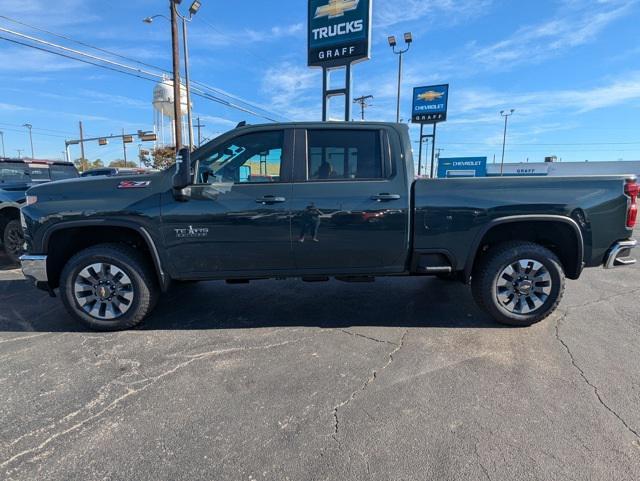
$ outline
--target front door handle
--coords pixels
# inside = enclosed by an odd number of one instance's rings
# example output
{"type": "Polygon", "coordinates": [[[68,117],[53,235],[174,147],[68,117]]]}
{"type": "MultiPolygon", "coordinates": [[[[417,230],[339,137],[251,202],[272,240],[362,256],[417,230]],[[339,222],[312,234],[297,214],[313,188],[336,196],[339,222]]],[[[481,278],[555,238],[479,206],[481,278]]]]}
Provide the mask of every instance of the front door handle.
{"type": "Polygon", "coordinates": [[[371,201],[372,200],[379,202],[386,202],[400,200],[401,196],[397,194],[381,193],[382,194],[375,195],[371,197],[371,201]]]}
{"type": "Polygon", "coordinates": [[[268,196],[261,197],[263,198],[256,199],[256,203],[262,204],[265,205],[271,205],[279,203],[283,203],[286,202],[286,198],[267,195],[268,196]]]}

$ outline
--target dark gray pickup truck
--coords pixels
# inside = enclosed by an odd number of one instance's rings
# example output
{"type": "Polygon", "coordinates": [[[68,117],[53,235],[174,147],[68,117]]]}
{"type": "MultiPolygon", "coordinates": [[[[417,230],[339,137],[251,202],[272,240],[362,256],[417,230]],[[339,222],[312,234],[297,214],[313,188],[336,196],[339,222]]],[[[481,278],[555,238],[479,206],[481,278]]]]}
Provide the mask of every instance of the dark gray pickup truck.
{"type": "Polygon", "coordinates": [[[23,273],[52,294],[56,288],[71,315],[94,329],[111,330],[134,327],[150,313],[160,295],[175,281],[224,280],[230,283],[246,283],[257,279],[298,277],[306,281],[339,280],[349,282],[373,281],[378,276],[436,276],[468,283],[478,304],[499,322],[523,327],[541,321],[555,310],[564,294],[565,278],[579,279],[584,267],[632,265],[633,233],[637,211],[638,184],[634,175],[573,178],[507,178],[440,180],[415,180],[410,139],[407,126],[383,123],[296,123],[238,127],[190,154],[183,150],[174,169],[151,175],[86,179],[61,182],[30,188],[22,216],[28,252],[22,259],[23,273]]]}

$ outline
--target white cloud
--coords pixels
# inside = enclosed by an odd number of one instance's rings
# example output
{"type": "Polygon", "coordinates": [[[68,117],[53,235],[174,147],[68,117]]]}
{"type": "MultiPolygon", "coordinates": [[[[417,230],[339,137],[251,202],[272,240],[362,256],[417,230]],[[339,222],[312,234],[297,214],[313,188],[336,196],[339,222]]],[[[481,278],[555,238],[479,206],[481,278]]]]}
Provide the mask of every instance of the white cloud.
{"type": "MultiPolygon", "coordinates": [[[[4,72],[36,73],[51,72],[58,72],[87,67],[87,65],[82,63],[25,47],[9,47],[0,50],[0,63],[4,72]]],[[[0,45],[4,46],[8,45],[6,41],[1,41],[0,45]]]]}
{"type": "Polygon", "coordinates": [[[269,68],[266,72],[262,82],[262,91],[271,101],[271,107],[294,119],[305,119],[318,118],[321,109],[317,105],[320,97],[319,90],[319,71],[313,70],[286,62],[282,62],[276,66],[269,68]]]}
{"type": "Polygon", "coordinates": [[[450,119],[449,124],[466,124],[491,123],[498,119],[498,112],[503,109],[515,108],[517,117],[525,118],[528,122],[537,121],[546,117],[561,113],[565,116],[570,115],[578,115],[597,110],[626,105],[632,102],[640,102],[640,70],[626,75],[621,79],[612,80],[601,85],[585,89],[570,89],[551,91],[517,92],[510,92],[487,90],[475,90],[471,89],[458,91],[455,96],[451,96],[450,109],[450,119]]]}
{"type": "Polygon", "coordinates": [[[599,33],[626,14],[637,4],[637,0],[605,0],[587,2],[580,0],[567,0],[554,17],[540,23],[525,26],[518,29],[508,38],[487,46],[479,46],[475,42],[466,47],[474,50],[467,60],[467,65],[472,64],[494,70],[509,68],[521,63],[539,62],[573,48],[593,41],[599,33]]]}
{"type": "Polygon", "coordinates": [[[290,37],[303,37],[305,28],[303,23],[296,23],[289,25],[274,26],[265,30],[245,29],[242,30],[224,31],[207,22],[204,24],[209,28],[205,30],[201,28],[194,28],[192,34],[198,36],[199,42],[203,42],[208,45],[218,47],[244,45],[256,43],[263,43],[290,37]]]}
{"type": "Polygon", "coordinates": [[[401,2],[385,1],[374,2],[374,23],[376,27],[388,27],[400,23],[423,19],[424,17],[437,18],[439,22],[457,22],[472,16],[486,12],[493,0],[402,0],[401,2]]]}

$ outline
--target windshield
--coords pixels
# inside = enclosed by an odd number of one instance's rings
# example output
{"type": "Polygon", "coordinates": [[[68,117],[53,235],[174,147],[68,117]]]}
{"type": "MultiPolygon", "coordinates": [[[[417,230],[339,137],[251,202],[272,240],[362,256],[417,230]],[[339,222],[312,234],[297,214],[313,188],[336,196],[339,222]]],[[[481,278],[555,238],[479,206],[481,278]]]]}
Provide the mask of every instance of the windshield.
{"type": "Polygon", "coordinates": [[[78,177],[78,173],[75,167],[71,165],[52,165],[50,168],[50,176],[52,181],[71,179],[78,177]]]}
{"type": "Polygon", "coordinates": [[[26,164],[19,162],[2,162],[0,165],[0,182],[5,183],[24,182],[28,182],[30,179],[26,164]]]}

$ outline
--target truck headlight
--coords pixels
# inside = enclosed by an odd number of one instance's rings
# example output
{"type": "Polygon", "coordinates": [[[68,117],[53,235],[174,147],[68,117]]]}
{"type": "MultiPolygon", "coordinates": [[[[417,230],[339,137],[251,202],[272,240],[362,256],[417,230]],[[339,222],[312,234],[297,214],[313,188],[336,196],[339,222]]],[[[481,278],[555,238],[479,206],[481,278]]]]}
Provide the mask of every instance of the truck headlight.
{"type": "Polygon", "coordinates": [[[28,206],[36,204],[38,200],[38,197],[34,195],[27,195],[26,198],[26,205],[28,206]]]}

